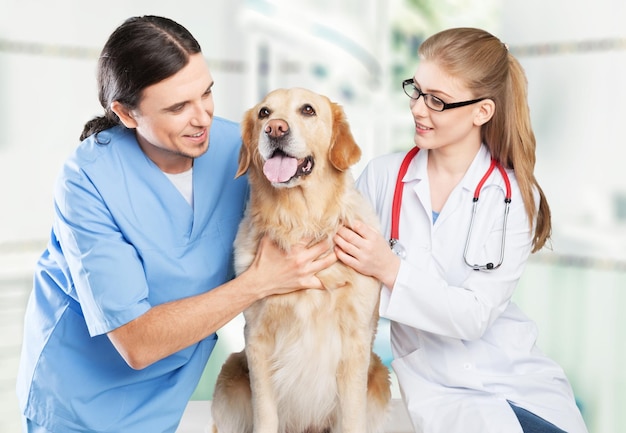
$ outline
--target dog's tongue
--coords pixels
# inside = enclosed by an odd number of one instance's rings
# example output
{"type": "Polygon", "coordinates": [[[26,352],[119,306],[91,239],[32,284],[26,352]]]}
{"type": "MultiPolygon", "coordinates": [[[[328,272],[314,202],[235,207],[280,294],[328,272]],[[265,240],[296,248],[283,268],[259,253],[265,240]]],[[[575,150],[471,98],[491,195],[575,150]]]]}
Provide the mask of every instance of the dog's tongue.
{"type": "Polygon", "coordinates": [[[297,159],[292,157],[288,157],[284,155],[276,155],[265,162],[263,169],[263,171],[267,179],[271,182],[276,182],[280,183],[285,182],[292,178],[296,174],[298,163],[297,159]]]}

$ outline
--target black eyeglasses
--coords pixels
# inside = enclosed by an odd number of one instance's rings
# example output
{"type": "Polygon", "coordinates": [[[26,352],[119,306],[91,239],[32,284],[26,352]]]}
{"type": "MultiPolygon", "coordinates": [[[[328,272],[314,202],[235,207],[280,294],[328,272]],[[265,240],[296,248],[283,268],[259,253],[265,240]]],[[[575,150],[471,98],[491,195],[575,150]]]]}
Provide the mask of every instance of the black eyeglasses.
{"type": "Polygon", "coordinates": [[[413,78],[403,80],[402,84],[405,94],[414,100],[417,100],[423,96],[425,105],[430,109],[434,111],[441,112],[445,110],[470,105],[482,101],[489,98],[482,98],[459,102],[451,103],[447,103],[435,96],[430,94],[424,93],[416,86],[413,78]]]}

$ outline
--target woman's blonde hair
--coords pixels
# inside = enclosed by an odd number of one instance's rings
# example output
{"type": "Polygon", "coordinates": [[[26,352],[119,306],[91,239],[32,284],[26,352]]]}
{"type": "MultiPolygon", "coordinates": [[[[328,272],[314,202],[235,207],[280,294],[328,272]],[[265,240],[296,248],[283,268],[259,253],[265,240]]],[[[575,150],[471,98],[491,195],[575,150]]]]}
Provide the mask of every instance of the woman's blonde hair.
{"type": "Polygon", "coordinates": [[[551,236],[551,212],[545,196],[534,175],[536,142],[531,125],[530,113],[527,101],[527,80],[521,65],[500,40],[484,30],[472,28],[453,28],[435,34],[422,43],[419,49],[420,58],[434,62],[452,76],[461,79],[476,97],[486,97],[493,100],[496,108],[493,117],[482,128],[482,140],[488,147],[493,157],[504,166],[514,170],[532,231],[535,214],[537,217],[533,240],[533,253],[541,249],[551,236]],[[540,193],[539,209],[536,209],[533,193],[534,188],[540,193]]]}

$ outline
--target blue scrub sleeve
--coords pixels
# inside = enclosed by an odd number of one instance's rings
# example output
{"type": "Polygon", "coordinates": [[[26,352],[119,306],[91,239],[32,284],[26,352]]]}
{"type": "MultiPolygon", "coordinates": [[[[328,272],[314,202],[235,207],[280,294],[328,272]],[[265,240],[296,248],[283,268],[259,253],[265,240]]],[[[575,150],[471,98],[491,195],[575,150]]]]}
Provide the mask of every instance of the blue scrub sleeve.
{"type": "Polygon", "coordinates": [[[134,247],[127,242],[96,188],[84,172],[67,164],[57,184],[55,195],[55,215],[54,230],[73,279],[75,296],[80,303],[91,336],[106,333],[136,318],[151,308],[148,299],[148,287],[141,261],[134,247]]]}

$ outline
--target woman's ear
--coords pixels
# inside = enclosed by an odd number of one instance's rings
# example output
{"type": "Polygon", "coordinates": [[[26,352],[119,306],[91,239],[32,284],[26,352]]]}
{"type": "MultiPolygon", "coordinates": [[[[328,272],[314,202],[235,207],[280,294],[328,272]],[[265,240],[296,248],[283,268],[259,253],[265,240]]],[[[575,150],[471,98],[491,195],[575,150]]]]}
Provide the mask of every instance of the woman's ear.
{"type": "Polygon", "coordinates": [[[127,128],[132,129],[137,127],[137,122],[135,119],[134,115],[130,109],[123,104],[118,101],[111,102],[111,110],[117,115],[120,120],[127,128]]]}
{"type": "Polygon", "coordinates": [[[495,102],[490,99],[485,99],[479,103],[478,110],[475,117],[474,122],[476,126],[481,126],[488,122],[493,116],[495,112],[495,102]]]}

